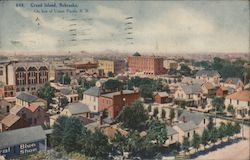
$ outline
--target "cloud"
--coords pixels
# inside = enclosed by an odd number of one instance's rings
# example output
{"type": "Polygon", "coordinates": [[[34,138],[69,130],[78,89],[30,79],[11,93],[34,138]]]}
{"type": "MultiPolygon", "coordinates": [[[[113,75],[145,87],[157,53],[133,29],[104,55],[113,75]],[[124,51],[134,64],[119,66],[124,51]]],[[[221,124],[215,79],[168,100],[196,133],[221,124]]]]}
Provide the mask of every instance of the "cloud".
{"type": "Polygon", "coordinates": [[[17,41],[20,41],[24,47],[23,50],[36,51],[54,51],[55,47],[56,45],[57,47],[57,41],[56,37],[54,37],[50,35],[42,33],[39,33],[28,30],[21,32],[17,38],[17,41]]]}

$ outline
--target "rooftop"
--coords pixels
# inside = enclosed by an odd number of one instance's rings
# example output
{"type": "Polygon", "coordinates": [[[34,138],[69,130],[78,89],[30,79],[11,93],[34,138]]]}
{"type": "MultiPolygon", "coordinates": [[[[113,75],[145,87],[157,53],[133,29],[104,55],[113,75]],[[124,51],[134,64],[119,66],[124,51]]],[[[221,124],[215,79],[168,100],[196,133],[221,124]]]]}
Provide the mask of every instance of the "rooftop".
{"type": "Polygon", "coordinates": [[[190,122],[182,123],[177,123],[176,126],[178,126],[181,130],[185,132],[188,131],[196,129],[198,126],[196,125],[195,124],[193,121],[188,121],[190,122]]]}
{"type": "Polygon", "coordinates": [[[67,109],[68,109],[71,114],[79,114],[83,113],[90,112],[89,107],[86,105],[82,103],[72,103],[68,105],[64,108],[67,109]]]}
{"type": "Polygon", "coordinates": [[[196,73],[196,77],[197,76],[201,77],[199,76],[205,76],[205,75],[209,77],[212,77],[220,74],[216,71],[214,70],[208,70],[202,69],[204,70],[200,70],[196,73]]]}
{"type": "MultiPolygon", "coordinates": [[[[119,92],[114,92],[101,95],[102,97],[113,98],[113,96],[120,95],[121,95],[121,92],[122,91],[117,91],[119,92]]],[[[122,94],[131,94],[135,92],[132,90],[123,90],[122,92],[124,92],[122,94]]]]}
{"type": "Polygon", "coordinates": [[[204,114],[197,112],[182,111],[184,112],[179,116],[178,120],[181,121],[185,120],[187,122],[191,121],[195,123],[197,125],[201,123],[201,120],[202,122],[204,118],[206,118],[204,114]]]}
{"type": "Polygon", "coordinates": [[[226,99],[231,99],[243,101],[247,101],[250,102],[250,91],[248,90],[242,90],[244,91],[239,91],[234,93],[227,96],[226,95],[226,99]]]}
{"type": "Polygon", "coordinates": [[[170,136],[178,133],[176,130],[169,126],[167,126],[167,132],[168,136],[170,136]]]}
{"type": "Polygon", "coordinates": [[[7,126],[8,127],[9,127],[16,123],[20,118],[19,116],[12,114],[10,114],[8,115],[1,120],[1,123],[7,126]]]}
{"type": "Polygon", "coordinates": [[[22,100],[30,103],[35,101],[39,98],[37,97],[32,95],[24,92],[22,92],[15,98],[20,99],[22,100]]]}
{"type": "Polygon", "coordinates": [[[92,87],[90,88],[84,92],[84,94],[92,96],[99,97],[101,93],[101,88],[96,87],[92,87]]]}
{"type": "Polygon", "coordinates": [[[201,92],[201,85],[199,84],[192,84],[188,85],[181,85],[181,87],[186,94],[196,94],[201,92]]]}
{"type": "Polygon", "coordinates": [[[44,131],[41,126],[33,126],[35,127],[30,127],[26,128],[18,129],[10,131],[8,131],[0,133],[0,148],[4,148],[18,144],[28,143],[46,139],[46,135],[44,131]]]}
{"type": "Polygon", "coordinates": [[[232,78],[227,78],[225,82],[227,83],[234,84],[236,85],[239,81],[242,82],[240,78],[230,77],[232,78]]]}

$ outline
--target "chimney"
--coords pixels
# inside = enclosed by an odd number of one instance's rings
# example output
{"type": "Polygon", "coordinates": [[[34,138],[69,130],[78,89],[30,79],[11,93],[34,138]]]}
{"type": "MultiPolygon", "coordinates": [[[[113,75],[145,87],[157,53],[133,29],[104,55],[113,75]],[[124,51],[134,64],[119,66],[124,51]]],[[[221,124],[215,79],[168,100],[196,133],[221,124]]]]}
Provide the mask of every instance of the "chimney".
{"type": "Polygon", "coordinates": [[[99,119],[99,125],[101,126],[103,123],[103,112],[100,112],[99,119]]]}
{"type": "Polygon", "coordinates": [[[186,122],[186,118],[187,117],[183,116],[182,120],[185,124],[186,122]]]}
{"type": "Polygon", "coordinates": [[[123,94],[123,90],[120,90],[120,94],[122,95],[123,94]]]}

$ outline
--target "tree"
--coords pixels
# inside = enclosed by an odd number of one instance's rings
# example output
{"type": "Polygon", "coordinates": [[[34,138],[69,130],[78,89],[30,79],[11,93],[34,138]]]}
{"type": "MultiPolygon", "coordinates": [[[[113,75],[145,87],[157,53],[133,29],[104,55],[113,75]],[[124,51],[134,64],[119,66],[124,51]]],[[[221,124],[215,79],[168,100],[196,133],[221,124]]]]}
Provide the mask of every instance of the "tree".
{"type": "Polygon", "coordinates": [[[218,139],[219,136],[218,131],[216,127],[213,127],[210,131],[209,129],[210,137],[211,138],[209,138],[212,143],[215,143],[218,139]]]}
{"type": "Polygon", "coordinates": [[[78,144],[78,138],[82,133],[83,126],[79,119],[75,117],[69,117],[63,116],[58,118],[53,126],[53,131],[51,135],[51,142],[52,146],[57,147],[62,147],[66,152],[79,151],[80,146],[78,144]]]}
{"type": "Polygon", "coordinates": [[[107,80],[104,84],[104,87],[106,90],[115,91],[122,89],[122,84],[119,80],[115,79],[111,79],[107,80]]]}
{"type": "Polygon", "coordinates": [[[81,100],[83,99],[83,95],[84,91],[85,91],[83,87],[81,86],[82,87],[78,87],[77,90],[78,96],[80,101],[81,100]]]}
{"type": "Polygon", "coordinates": [[[241,129],[241,127],[239,123],[237,122],[235,122],[233,128],[234,128],[234,132],[235,134],[239,134],[241,129]]]}
{"type": "Polygon", "coordinates": [[[198,150],[199,147],[201,143],[201,137],[197,134],[195,133],[193,136],[192,142],[192,146],[196,149],[198,150]]]}
{"type": "Polygon", "coordinates": [[[159,107],[155,107],[153,111],[153,116],[156,117],[157,117],[158,113],[159,113],[158,108],[159,107]]]}
{"type": "Polygon", "coordinates": [[[226,132],[225,133],[228,138],[229,141],[229,137],[233,136],[234,134],[234,127],[231,122],[230,122],[226,124],[226,132]]]}
{"type": "Polygon", "coordinates": [[[108,138],[104,135],[102,133],[99,129],[96,129],[94,133],[90,134],[89,137],[86,137],[85,142],[83,145],[84,150],[82,150],[84,154],[88,156],[95,157],[95,159],[106,159],[111,151],[112,148],[108,141],[108,138]]]}
{"type": "Polygon", "coordinates": [[[223,112],[224,108],[224,100],[222,98],[216,97],[212,100],[212,104],[216,111],[223,112]]]}
{"type": "Polygon", "coordinates": [[[191,74],[191,69],[187,66],[188,65],[182,64],[179,72],[183,75],[186,76],[190,76],[191,74]]]}
{"type": "Polygon", "coordinates": [[[134,130],[139,129],[142,124],[148,119],[148,116],[145,111],[142,103],[138,101],[134,102],[131,107],[125,107],[121,113],[118,117],[118,121],[121,122],[122,122],[122,126],[127,128],[134,129],[134,130]]]}
{"type": "Polygon", "coordinates": [[[68,105],[69,102],[68,101],[67,97],[63,96],[64,97],[59,97],[59,107],[62,107],[63,108],[68,105]]]}
{"type": "Polygon", "coordinates": [[[114,74],[112,72],[108,72],[107,76],[110,77],[114,77],[114,74]]]}
{"type": "Polygon", "coordinates": [[[114,139],[111,140],[112,143],[114,148],[123,154],[125,152],[129,152],[128,143],[129,140],[128,137],[123,136],[120,132],[116,132],[115,135],[114,139]]]}
{"type": "Polygon", "coordinates": [[[52,98],[55,97],[55,89],[52,87],[51,87],[49,82],[47,82],[43,85],[45,86],[43,86],[37,90],[37,93],[38,97],[43,99],[47,101],[47,106],[48,108],[51,102],[52,104],[52,98]]]}
{"type": "Polygon", "coordinates": [[[213,117],[210,116],[209,118],[208,129],[208,130],[212,130],[210,129],[214,128],[213,117]]]}
{"type": "Polygon", "coordinates": [[[68,118],[65,124],[65,127],[63,132],[61,144],[66,152],[68,153],[71,152],[76,152],[80,151],[80,146],[78,142],[78,138],[82,134],[82,130],[83,128],[81,121],[77,118],[73,117],[69,117],[71,118],[68,118]]]}
{"type": "Polygon", "coordinates": [[[201,144],[205,145],[204,146],[204,147],[208,144],[209,138],[209,131],[206,129],[205,129],[202,134],[201,139],[201,144]]]}
{"type": "Polygon", "coordinates": [[[232,105],[230,105],[227,107],[227,111],[233,115],[235,114],[235,110],[232,105]]]}
{"type": "Polygon", "coordinates": [[[104,119],[108,117],[109,115],[108,109],[104,109],[102,115],[103,117],[102,118],[104,119]]]}
{"type": "Polygon", "coordinates": [[[166,111],[163,109],[162,108],[161,117],[163,119],[167,118],[166,117],[166,111]]]}
{"type": "Polygon", "coordinates": [[[148,98],[152,98],[153,96],[153,91],[152,87],[148,84],[142,84],[144,85],[140,85],[139,89],[140,87],[140,96],[144,98],[144,99],[148,98]]]}
{"type": "Polygon", "coordinates": [[[151,112],[152,110],[152,106],[150,104],[148,107],[148,112],[151,112]]]}
{"type": "Polygon", "coordinates": [[[71,79],[68,74],[61,73],[59,77],[58,83],[59,81],[59,83],[67,85],[70,84],[71,80],[71,79]]]}
{"type": "Polygon", "coordinates": [[[190,143],[188,137],[184,137],[183,144],[182,142],[182,147],[185,152],[189,151],[190,143]]]}
{"type": "Polygon", "coordinates": [[[226,125],[223,121],[222,123],[221,121],[220,126],[218,129],[218,138],[222,140],[223,138],[224,136],[225,138],[226,128],[227,130],[226,125]]]}
{"type": "Polygon", "coordinates": [[[165,142],[167,139],[167,129],[165,123],[162,123],[158,120],[152,119],[154,120],[150,120],[147,124],[148,130],[147,134],[147,138],[148,138],[152,141],[156,141],[156,143],[157,147],[161,147],[165,142]]]}
{"type": "Polygon", "coordinates": [[[171,126],[172,124],[172,122],[175,117],[175,110],[172,108],[171,107],[169,116],[170,122],[171,126]]]}

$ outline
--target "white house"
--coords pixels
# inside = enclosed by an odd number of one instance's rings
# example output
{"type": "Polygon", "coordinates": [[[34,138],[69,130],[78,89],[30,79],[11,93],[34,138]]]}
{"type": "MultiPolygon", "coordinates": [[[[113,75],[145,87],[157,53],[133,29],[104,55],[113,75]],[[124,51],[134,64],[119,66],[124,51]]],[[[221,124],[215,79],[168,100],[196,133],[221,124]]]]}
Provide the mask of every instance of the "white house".
{"type": "Polygon", "coordinates": [[[185,85],[180,85],[174,94],[174,98],[177,100],[182,101],[186,101],[189,107],[190,106],[198,106],[202,104],[202,94],[201,85],[199,84],[192,84],[188,85],[184,84],[185,85]]]}
{"type": "Polygon", "coordinates": [[[173,126],[173,130],[174,128],[179,134],[178,133],[179,139],[177,140],[181,143],[183,143],[184,137],[186,137],[190,140],[194,139],[193,138],[193,135],[196,133],[198,133],[199,129],[197,125],[192,121],[188,121],[190,122],[182,123],[177,123],[177,124],[173,126]]]}
{"type": "Polygon", "coordinates": [[[219,73],[217,71],[213,70],[208,70],[202,69],[204,70],[199,70],[196,74],[196,79],[200,79],[206,81],[204,82],[209,82],[217,84],[219,83],[221,79],[220,77],[221,77],[219,73]]]}
{"type": "Polygon", "coordinates": [[[225,97],[225,99],[224,103],[226,107],[226,108],[230,105],[232,105],[235,110],[235,113],[237,117],[242,117],[244,115],[248,117],[250,117],[249,113],[250,107],[250,91],[248,90],[242,90],[244,91],[239,91],[229,95],[225,97]]]}
{"type": "Polygon", "coordinates": [[[165,146],[166,146],[177,143],[179,140],[179,133],[173,128],[169,126],[167,126],[167,132],[168,138],[165,142],[165,146]]]}
{"type": "Polygon", "coordinates": [[[102,89],[99,87],[92,87],[90,88],[84,92],[83,97],[83,98],[82,102],[87,105],[89,106],[91,112],[98,112],[99,110],[98,111],[99,101],[99,96],[101,95],[102,89]]]}
{"type": "Polygon", "coordinates": [[[244,87],[244,85],[240,78],[235,78],[231,77],[233,78],[227,78],[225,81],[225,83],[223,83],[223,86],[228,87],[230,87],[238,91],[242,90],[244,87]]]}
{"type": "Polygon", "coordinates": [[[183,123],[191,121],[195,123],[198,127],[197,131],[199,132],[196,132],[200,135],[202,135],[203,131],[206,129],[209,122],[208,118],[202,113],[198,112],[194,112],[184,111],[183,112],[179,117],[178,120],[183,122],[183,123]]]}
{"type": "Polygon", "coordinates": [[[71,103],[67,105],[60,114],[60,115],[64,115],[69,117],[72,116],[76,116],[76,117],[78,116],[89,117],[90,111],[88,106],[82,103],[71,103]]]}

